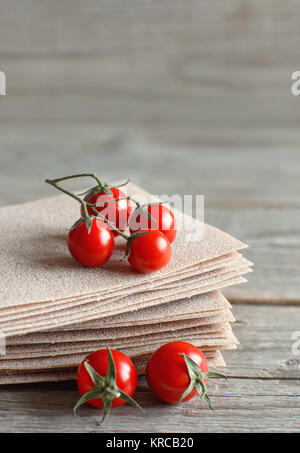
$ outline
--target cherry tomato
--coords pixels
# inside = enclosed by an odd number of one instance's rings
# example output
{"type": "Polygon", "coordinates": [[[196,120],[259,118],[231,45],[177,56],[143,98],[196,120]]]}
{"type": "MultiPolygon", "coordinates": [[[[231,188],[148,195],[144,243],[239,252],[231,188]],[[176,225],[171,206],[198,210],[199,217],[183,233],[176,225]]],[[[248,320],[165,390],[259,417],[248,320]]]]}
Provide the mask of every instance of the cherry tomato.
{"type": "MultiPolygon", "coordinates": [[[[148,273],[156,271],[164,267],[169,263],[171,256],[171,246],[169,241],[164,234],[157,230],[153,230],[132,240],[130,254],[128,260],[131,266],[138,271],[144,273],[148,273]]],[[[139,233],[144,233],[148,230],[143,230],[139,233]]]]}
{"type": "Polygon", "coordinates": [[[99,266],[106,262],[110,257],[114,249],[114,238],[112,233],[107,224],[100,220],[96,219],[92,219],[92,225],[89,233],[85,222],[83,221],[79,223],[76,227],[69,232],[68,239],[68,247],[71,254],[74,258],[76,260],[82,264],[90,267],[99,266]]]}
{"type": "MultiPolygon", "coordinates": [[[[134,365],[130,358],[121,352],[116,350],[110,350],[114,361],[115,369],[116,384],[111,383],[107,383],[107,389],[104,387],[99,388],[99,393],[103,394],[104,400],[106,395],[109,400],[111,395],[110,391],[120,390],[130,397],[134,394],[137,386],[137,373],[134,365]]],[[[80,393],[82,396],[96,388],[86,368],[85,363],[86,361],[100,376],[105,377],[108,371],[109,366],[108,351],[105,349],[101,349],[87,356],[85,360],[80,364],[77,375],[77,385],[80,393]]],[[[88,400],[89,404],[98,408],[103,408],[104,404],[102,398],[96,398],[88,400]]],[[[112,407],[116,407],[124,405],[126,401],[120,398],[114,398],[110,401],[112,402],[112,407]]]]}
{"type": "MultiPolygon", "coordinates": [[[[96,210],[104,215],[106,219],[115,225],[120,231],[124,231],[127,227],[129,219],[131,212],[131,206],[129,200],[125,199],[114,202],[106,203],[115,199],[126,197],[126,194],[117,188],[110,188],[112,196],[109,195],[103,192],[99,192],[94,195],[90,198],[90,191],[84,198],[84,200],[92,204],[96,204],[96,210]]],[[[88,212],[91,216],[96,214],[92,209],[88,207],[88,212]]],[[[114,236],[117,236],[119,234],[111,227],[114,236]]],[[[81,209],[81,215],[84,215],[82,207],[81,209]]]]}
{"type": "Polygon", "coordinates": [[[170,209],[162,204],[156,204],[154,205],[149,205],[147,208],[148,213],[151,215],[152,219],[144,215],[138,214],[134,220],[130,224],[130,230],[131,234],[140,230],[158,230],[162,232],[168,239],[171,244],[176,236],[176,222],[173,214],[170,209]]]}
{"type": "MultiPolygon", "coordinates": [[[[196,347],[191,344],[184,342],[171,342],[159,348],[152,356],[147,363],[146,374],[147,381],[151,389],[156,396],[163,401],[174,404],[179,402],[183,394],[189,386],[191,379],[185,360],[180,354],[183,353],[194,361],[199,366],[200,372],[206,373],[208,370],[207,362],[202,352],[196,347]]],[[[196,396],[199,392],[194,388],[182,401],[186,401],[196,396]]],[[[203,379],[204,384],[207,379],[203,379]]]]}

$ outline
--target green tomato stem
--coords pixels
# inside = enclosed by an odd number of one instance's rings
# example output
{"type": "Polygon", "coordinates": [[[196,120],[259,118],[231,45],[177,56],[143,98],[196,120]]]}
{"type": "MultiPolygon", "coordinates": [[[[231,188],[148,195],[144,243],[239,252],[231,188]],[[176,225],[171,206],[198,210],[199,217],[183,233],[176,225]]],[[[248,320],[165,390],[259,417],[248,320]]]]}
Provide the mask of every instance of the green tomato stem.
{"type": "MultiPolygon", "coordinates": [[[[99,212],[98,212],[96,208],[96,204],[89,203],[81,198],[73,192],[68,190],[64,188],[59,185],[60,182],[76,178],[86,177],[90,177],[94,179],[97,183],[96,189],[98,186],[100,191],[105,191],[109,190],[109,186],[107,184],[103,184],[102,180],[94,173],[83,173],[79,174],[76,174],[50,180],[49,178],[44,181],[79,202],[82,206],[84,214],[83,219],[85,220],[89,233],[91,228],[92,220],[94,218],[100,217],[104,222],[108,224],[122,237],[129,243],[128,252],[130,251],[130,247],[132,240],[138,237],[139,233],[130,236],[119,230],[116,225],[111,222],[99,212]],[[95,217],[89,215],[87,207],[91,208],[96,215],[95,217]]],[[[116,202],[120,200],[127,199],[133,201],[136,205],[142,215],[144,215],[150,219],[150,220],[154,220],[152,216],[146,211],[145,207],[153,203],[150,203],[143,205],[129,196],[127,197],[121,197],[117,199],[110,200],[104,203],[116,202]]],[[[118,186],[119,187],[125,185],[130,181],[128,180],[127,182],[118,186]]]]}
{"type": "Polygon", "coordinates": [[[190,357],[183,353],[178,354],[183,357],[186,364],[188,373],[190,378],[190,384],[180,398],[180,402],[186,397],[190,394],[193,389],[196,389],[200,396],[207,404],[211,410],[214,410],[211,402],[209,397],[207,393],[207,388],[205,384],[204,380],[210,377],[221,377],[227,379],[224,375],[214,372],[202,372],[200,368],[190,357]]]}
{"type": "Polygon", "coordinates": [[[51,183],[56,183],[71,179],[85,177],[90,177],[94,179],[97,183],[99,187],[104,187],[104,185],[100,178],[95,174],[93,173],[81,173],[83,174],[79,174],[71,175],[59,178],[56,178],[52,180],[46,180],[46,182],[51,183]]]}
{"type": "MultiPolygon", "coordinates": [[[[84,217],[86,221],[90,221],[91,217],[88,213],[87,207],[89,207],[95,212],[96,216],[101,218],[104,222],[109,224],[114,230],[118,232],[118,234],[128,241],[130,237],[118,229],[115,224],[114,224],[107,219],[96,210],[96,205],[87,202],[74,193],[60,186],[58,182],[68,179],[84,176],[91,176],[95,178],[100,181],[95,175],[87,174],[82,174],[80,175],[76,175],[68,176],[63,178],[59,178],[52,180],[46,179],[45,182],[51,185],[62,192],[68,195],[80,203],[83,207],[84,217]]],[[[122,199],[126,198],[128,199],[131,197],[122,197],[122,199]]],[[[119,201],[119,199],[115,199],[114,202],[119,201]]]]}

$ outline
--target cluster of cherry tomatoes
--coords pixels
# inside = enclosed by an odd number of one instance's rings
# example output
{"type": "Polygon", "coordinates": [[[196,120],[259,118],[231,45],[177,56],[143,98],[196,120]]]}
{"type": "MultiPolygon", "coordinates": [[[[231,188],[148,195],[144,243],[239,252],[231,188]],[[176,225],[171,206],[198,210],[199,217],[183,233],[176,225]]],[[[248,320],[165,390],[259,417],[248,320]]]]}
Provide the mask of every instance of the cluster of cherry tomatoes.
{"type": "Polygon", "coordinates": [[[79,201],[81,205],[81,216],[71,229],[68,236],[68,247],[71,254],[79,263],[90,267],[101,266],[110,258],[114,250],[116,236],[121,235],[126,241],[126,256],[130,265],[136,270],[143,273],[154,272],[164,267],[169,263],[171,256],[171,244],[174,240],[176,235],[176,224],[174,216],[170,209],[161,203],[156,203],[141,205],[130,198],[118,187],[113,187],[103,184],[96,176],[98,184],[87,192],[83,199],[71,192],[61,188],[58,182],[75,177],[86,176],[96,177],[88,174],[70,176],[53,180],[45,180],[50,184],[79,201]],[[136,209],[132,210],[132,202],[136,203],[136,209]],[[130,235],[124,233],[128,227],[130,235]]]}
{"type": "MultiPolygon", "coordinates": [[[[144,273],[156,271],[167,265],[171,257],[171,244],[176,236],[176,225],[173,213],[163,203],[156,203],[141,205],[127,196],[119,187],[112,187],[105,184],[94,174],[81,174],[45,181],[77,200],[81,206],[81,216],[71,229],[68,236],[68,247],[71,254],[78,262],[88,267],[101,266],[110,258],[114,249],[116,236],[120,235],[127,241],[126,256],[131,266],[138,271],[144,273]],[[78,195],[61,187],[59,183],[65,180],[79,177],[90,177],[97,181],[97,185],[85,193],[83,199],[78,195]],[[136,210],[132,210],[131,202],[136,203],[136,210]],[[130,236],[124,233],[129,228],[130,236]]],[[[159,348],[148,361],[146,369],[147,382],[152,391],[159,399],[172,404],[191,399],[198,394],[212,408],[205,384],[208,377],[223,376],[217,373],[208,372],[207,362],[203,354],[197,347],[185,342],[171,342],[159,348]]],[[[111,408],[123,405],[127,402],[139,408],[138,403],[132,398],[137,386],[137,372],[132,360],[120,351],[107,349],[101,349],[87,356],[78,368],[77,383],[81,397],[75,406],[74,412],[85,402],[104,409],[103,421],[108,415],[111,408]]]]}
{"type": "MultiPolygon", "coordinates": [[[[152,392],[162,401],[173,404],[189,400],[199,394],[202,399],[213,409],[207,393],[206,382],[208,377],[226,377],[218,373],[209,372],[206,359],[202,352],[196,347],[189,343],[183,342],[170,342],[161,347],[152,355],[147,364],[146,371],[146,378],[152,392]]],[[[88,403],[93,406],[104,409],[103,422],[108,415],[111,408],[121,406],[127,402],[141,409],[137,402],[132,398],[137,388],[137,370],[129,357],[117,350],[101,349],[87,356],[80,365],[77,374],[77,384],[81,397],[75,405],[74,412],[84,403],[88,403]]]]}

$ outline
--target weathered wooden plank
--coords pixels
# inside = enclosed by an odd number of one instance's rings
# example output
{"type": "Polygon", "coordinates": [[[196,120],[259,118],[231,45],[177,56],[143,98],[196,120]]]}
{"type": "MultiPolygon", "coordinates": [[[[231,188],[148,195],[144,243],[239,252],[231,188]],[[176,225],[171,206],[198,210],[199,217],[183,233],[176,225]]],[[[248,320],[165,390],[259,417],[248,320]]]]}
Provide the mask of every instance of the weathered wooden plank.
{"type": "Polygon", "coordinates": [[[243,145],[298,145],[299,101],[290,94],[291,74],[297,67],[299,34],[298,23],[300,8],[294,1],[273,1],[271,9],[268,0],[247,1],[242,4],[237,0],[230,0],[221,6],[216,0],[163,2],[152,0],[145,5],[136,0],[120,1],[90,1],[75,3],[69,0],[36,3],[32,1],[1,0],[0,41],[1,68],[7,72],[8,96],[1,98],[0,121],[28,121],[91,121],[128,130],[140,129],[153,139],[168,143],[203,145],[207,144],[232,146],[243,145]]]}
{"type": "Polygon", "coordinates": [[[221,6],[216,0],[163,2],[152,0],[144,4],[136,0],[120,1],[101,1],[87,0],[84,4],[68,0],[36,3],[32,0],[2,0],[0,23],[0,50],[2,69],[7,72],[9,97],[1,98],[0,121],[51,121],[56,120],[93,121],[108,125],[146,130],[147,134],[169,143],[229,145],[246,144],[298,144],[299,102],[290,93],[290,77],[298,58],[299,29],[297,25],[300,12],[299,6],[291,0],[285,2],[273,1],[271,9],[268,0],[247,1],[242,4],[237,0],[230,0],[221,6]]]}
{"type": "MultiPolygon", "coordinates": [[[[221,95],[215,98],[203,95],[197,99],[193,96],[182,98],[171,93],[165,98],[156,92],[146,100],[144,94],[131,93],[119,94],[115,93],[110,96],[108,92],[104,90],[88,95],[78,93],[70,94],[30,96],[26,95],[7,95],[5,99],[1,99],[0,119],[3,124],[10,122],[30,122],[38,126],[41,121],[52,123],[56,121],[65,122],[72,121],[77,124],[84,122],[98,123],[106,127],[113,125],[118,126],[120,130],[131,132],[135,129],[159,137],[163,142],[190,145],[215,145],[234,146],[241,144],[251,146],[261,145],[268,146],[283,145],[287,143],[294,147],[299,144],[296,127],[299,122],[299,102],[291,96],[284,95],[276,99],[272,96],[257,96],[256,100],[249,101],[248,96],[239,96],[235,94],[226,96],[221,95]],[[261,108],[257,109],[257,101],[264,103],[261,108]]],[[[158,78],[157,84],[161,83],[158,78]]]]}
{"type": "Polygon", "coordinates": [[[269,0],[255,0],[243,2],[236,0],[229,0],[221,3],[215,0],[187,0],[166,1],[152,0],[143,3],[138,0],[100,0],[87,0],[83,3],[70,0],[57,0],[38,2],[31,0],[1,0],[1,16],[0,20],[1,38],[1,53],[7,55],[33,54],[38,55],[43,52],[58,54],[96,52],[115,53],[137,50],[150,52],[154,49],[161,51],[178,49],[188,51],[189,45],[196,41],[193,49],[199,49],[208,55],[213,47],[220,57],[224,57],[223,49],[218,46],[221,38],[223,46],[231,55],[230,63],[236,56],[237,50],[249,51],[239,57],[247,59],[250,55],[255,63],[267,59],[266,52],[272,50],[276,56],[276,49],[282,51],[282,59],[296,51],[300,32],[298,26],[300,12],[297,3],[292,0],[285,1],[273,0],[271,9],[269,0]],[[205,46],[210,41],[210,50],[205,46]]]}
{"type": "Polygon", "coordinates": [[[228,376],[234,376],[248,378],[248,377],[268,379],[282,378],[283,379],[300,379],[300,347],[296,348],[296,334],[300,339],[300,307],[252,305],[247,306],[237,305],[233,305],[233,311],[237,321],[233,326],[234,332],[239,340],[240,344],[237,351],[232,352],[228,351],[224,353],[225,360],[230,365],[227,372],[228,376]],[[299,354],[295,355],[295,349],[299,350],[299,354]]]}
{"type": "Polygon", "coordinates": [[[287,82],[291,82],[290,75],[286,73],[286,66],[280,61],[270,62],[257,66],[247,65],[242,61],[238,61],[236,66],[227,66],[223,58],[215,61],[208,61],[207,55],[198,54],[194,55],[180,53],[180,58],[169,55],[169,62],[164,55],[154,53],[146,57],[141,53],[132,57],[122,53],[114,55],[68,55],[64,57],[46,54],[37,57],[31,56],[21,57],[1,56],[1,68],[5,69],[9,83],[11,96],[25,94],[44,95],[51,94],[56,95],[80,93],[87,96],[97,93],[102,97],[113,96],[120,96],[124,97],[133,94],[149,102],[154,94],[158,101],[167,100],[170,95],[176,96],[174,101],[186,98],[190,100],[204,98],[214,99],[224,96],[229,97],[230,93],[242,98],[248,96],[250,105],[254,104],[251,98],[257,89],[259,94],[267,97],[273,94],[277,99],[287,94],[286,90],[287,82]],[[202,59],[207,60],[207,65],[200,64],[202,59]],[[168,70],[171,65],[172,71],[168,70]],[[161,83],[157,84],[159,79],[161,83]]]}
{"type": "Polygon", "coordinates": [[[271,244],[274,239],[275,226],[284,235],[292,235],[286,241],[292,241],[297,232],[298,212],[300,196],[300,188],[298,176],[298,168],[300,164],[300,154],[297,148],[265,148],[260,147],[240,149],[202,146],[178,146],[175,139],[170,136],[170,144],[165,143],[149,129],[149,136],[145,131],[92,123],[55,123],[44,124],[0,124],[1,157],[1,183],[0,204],[11,203],[36,197],[39,192],[43,196],[49,195],[49,187],[43,184],[42,178],[47,176],[68,173],[89,168],[111,180],[129,175],[132,179],[158,193],[204,194],[209,221],[211,209],[218,214],[218,222],[226,227],[232,216],[236,234],[239,228],[238,216],[242,216],[241,230],[247,229],[246,237],[256,239],[262,227],[265,226],[264,241],[271,244]],[[19,192],[5,189],[13,176],[19,192]],[[275,215],[275,225],[268,218],[275,215]],[[230,217],[226,214],[230,210],[230,217]]]}
{"type": "Polygon", "coordinates": [[[98,427],[101,416],[101,411],[88,407],[81,408],[76,419],[71,412],[78,395],[73,384],[36,385],[29,388],[19,387],[15,389],[11,388],[0,390],[1,401],[0,416],[1,423],[0,432],[154,432],[158,433],[167,432],[279,432],[294,432],[300,430],[300,405],[299,386],[298,382],[286,380],[262,381],[253,379],[245,380],[231,379],[230,385],[210,380],[209,389],[216,412],[212,413],[200,401],[196,399],[176,407],[161,403],[153,396],[145,386],[145,382],[142,378],[136,399],[146,410],[146,414],[141,414],[134,408],[127,406],[113,410],[109,419],[104,426],[98,427]]]}

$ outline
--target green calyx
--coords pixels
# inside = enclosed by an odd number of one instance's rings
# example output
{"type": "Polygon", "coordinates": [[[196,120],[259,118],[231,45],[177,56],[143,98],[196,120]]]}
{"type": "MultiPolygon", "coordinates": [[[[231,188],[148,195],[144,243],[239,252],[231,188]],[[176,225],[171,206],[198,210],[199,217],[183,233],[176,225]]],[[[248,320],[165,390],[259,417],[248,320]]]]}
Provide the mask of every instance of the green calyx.
{"type": "Polygon", "coordinates": [[[117,387],[116,382],[116,372],[114,360],[110,349],[107,349],[109,362],[109,365],[107,373],[105,377],[99,375],[87,361],[83,362],[86,369],[94,384],[94,388],[82,396],[77,402],[74,408],[74,416],[79,407],[92,399],[96,399],[100,398],[103,402],[104,406],[104,410],[103,417],[100,424],[101,424],[105,421],[109,414],[112,406],[112,400],[115,398],[119,398],[127,402],[141,410],[143,410],[136,401],[117,387]]]}
{"type": "Polygon", "coordinates": [[[207,388],[204,380],[211,377],[220,377],[224,378],[228,380],[226,376],[219,373],[213,372],[202,372],[199,366],[189,357],[183,353],[179,353],[184,358],[190,378],[190,383],[188,387],[182,395],[180,399],[180,402],[191,393],[192,390],[196,389],[201,397],[207,404],[211,410],[214,410],[210,399],[207,392],[207,388]]]}
{"type": "Polygon", "coordinates": [[[107,184],[103,184],[105,185],[99,186],[99,185],[94,187],[88,191],[89,194],[87,198],[86,197],[86,201],[90,201],[91,198],[99,193],[104,193],[107,195],[111,196],[113,195],[112,192],[107,184]]]}
{"type": "MultiPolygon", "coordinates": [[[[113,194],[111,190],[112,186],[108,184],[106,183],[102,183],[100,179],[97,177],[100,184],[99,184],[86,192],[86,193],[90,192],[88,197],[86,201],[88,201],[95,195],[102,192],[106,194],[106,195],[113,196],[113,194]]],[[[129,182],[130,181],[129,179],[123,183],[116,185],[113,186],[114,188],[118,188],[126,186],[129,182]]],[[[124,197],[111,201],[116,201],[124,199],[128,199],[131,197],[124,197]]],[[[109,202],[105,202],[106,205],[109,202]]]]}
{"type": "Polygon", "coordinates": [[[122,258],[125,260],[129,258],[131,252],[132,242],[139,237],[149,234],[152,231],[148,230],[150,231],[144,231],[135,233],[128,237],[127,242],[125,253],[124,257],[122,258]]]}

